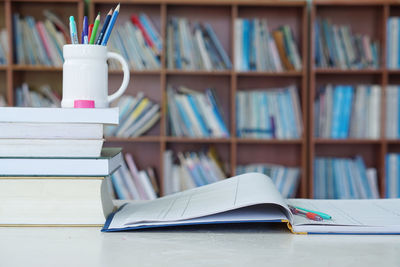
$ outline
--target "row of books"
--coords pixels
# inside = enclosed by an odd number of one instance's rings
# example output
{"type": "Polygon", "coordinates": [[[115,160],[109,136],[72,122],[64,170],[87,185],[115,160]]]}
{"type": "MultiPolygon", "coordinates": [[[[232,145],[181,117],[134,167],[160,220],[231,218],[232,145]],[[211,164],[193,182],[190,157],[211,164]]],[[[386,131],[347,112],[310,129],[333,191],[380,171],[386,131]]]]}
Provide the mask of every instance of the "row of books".
{"type": "Polygon", "coordinates": [[[167,31],[167,67],[170,69],[197,70],[218,70],[231,69],[231,64],[230,60],[218,38],[210,24],[206,23],[202,24],[196,22],[191,26],[187,18],[176,17],[172,17],[168,20],[167,31]]]}
{"type": "Polygon", "coordinates": [[[249,91],[238,91],[236,98],[237,105],[236,112],[237,121],[236,125],[237,137],[263,138],[292,139],[301,138],[303,126],[302,123],[302,113],[297,88],[293,85],[286,88],[253,90],[249,91]]]}
{"type": "Polygon", "coordinates": [[[227,177],[223,167],[219,159],[215,148],[211,147],[207,151],[195,152],[178,152],[176,155],[170,150],[165,151],[163,157],[164,163],[164,194],[166,195],[185,190],[205,185],[219,181],[227,177]]]}
{"type": "Polygon", "coordinates": [[[168,113],[168,118],[170,127],[169,131],[171,135],[175,136],[198,137],[229,137],[229,131],[225,124],[221,110],[217,100],[216,95],[212,89],[206,89],[204,93],[189,89],[183,86],[176,89],[171,86],[167,87],[168,113]]]}
{"type": "Polygon", "coordinates": [[[38,90],[32,90],[27,83],[23,83],[20,87],[15,88],[15,106],[20,107],[61,107],[61,99],[59,95],[55,91],[51,89],[49,85],[43,85],[36,89],[38,90]]]}
{"type": "Polygon", "coordinates": [[[379,198],[377,179],[377,170],[374,168],[367,168],[361,156],[358,156],[354,158],[331,158],[317,157],[314,161],[314,183],[313,190],[314,198],[327,199],[352,199],[379,198]]]}
{"type": "Polygon", "coordinates": [[[395,139],[400,138],[400,120],[399,122],[400,114],[400,110],[399,106],[400,104],[399,100],[400,96],[400,86],[390,85],[386,87],[386,137],[390,139],[395,139]]]}
{"type": "Polygon", "coordinates": [[[15,62],[18,64],[41,65],[52,66],[62,66],[63,62],[62,50],[68,39],[68,33],[65,26],[57,16],[47,10],[43,12],[46,19],[45,21],[37,21],[31,16],[27,16],[22,19],[18,13],[13,14],[14,42],[15,62]]]}
{"type": "Polygon", "coordinates": [[[325,19],[317,18],[315,25],[315,51],[315,66],[322,68],[356,69],[371,68],[379,68],[380,56],[379,42],[364,34],[354,33],[352,31],[350,25],[340,25],[332,24],[329,19],[325,19]]]}
{"type": "Polygon", "coordinates": [[[284,198],[295,198],[300,180],[300,169],[296,167],[288,167],[280,165],[272,164],[250,164],[248,165],[238,165],[236,168],[236,175],[245,174],[245,173],[254,172],[262,173],[270,177],[278,190],[284,198]]]}
{"type": "Polygon", "coordinates": [[[7,29],[0,29],[0,65],[2,65],[7,64],[7,60],[9,51],[8,38],[7,29]]]}
{"type": "Polygon", "coordinates": [[[114,196],[115,199],[126,200],[150,200],[155,199],[160,196],[159,185],[155,172],[153,168],[149,167],[144,170],[139,170],[134,160],[132,155],[129,153],[125,153],[124,159],[121,163],[120,168],[111,175],[111,179],[115,195],[114,196]]]}
{"type": "MultiPolygon", "coordinates": [[[[138,17],[137,15],[131,15],[131,21],[127,21],[124,25],[118,25],[112,33],[108,46],[110,50],[120,53],[127,61],[131,69],[139,70],[150,69],[159,69],[161,65],[160,60],[160,56],[162,49],[162,40],[159,33],[147,15],[141,12],[138,17]]],[[[114,70],[120,69],[119,62],[112,60],[110,62],[109,69],[114,70]]]]}
{"type": "Polygon", "coordinates": [[[136,96],[126,95],[122,96],[117,102],[112,104],[119,107],[120,112],[119,118],[119,122],[120,122],[118,126],[107,126],[104,132],[105,136],[130,137],[137,137],[142,135],[151,129],[159,120],[161,115],[160,111],[160,107],[158,103],[155,103],[145,96],[143,92],[139,92],[136,96]]]}
{"type": "Polygon", "coordinates": [[[315,113],[314,122],[314,136],[321,138],[332,138],[336,139],[353,138],[363,138],[376,139],[380,137],[380,127],[381,87],[378,85],[359,85],[355,86],[347,85],[327,85],[321,89],[319,94],[314,104],[315,113]]]}
{"type": "Polygon", "coordinates": [[[301,70],[302,66],[301,57],[290,26],[285,25],[271,32],[268,27],[267,19],[238,19],[235,20],[235,69],[242,71],[272,71],[295,70],[301,70]]]}
{"type": "Polygon", "coordinates": [[[386,155],[386,197],[389,198],[399,198],[400,196],[400,154],[392,153],[386,155]]]}

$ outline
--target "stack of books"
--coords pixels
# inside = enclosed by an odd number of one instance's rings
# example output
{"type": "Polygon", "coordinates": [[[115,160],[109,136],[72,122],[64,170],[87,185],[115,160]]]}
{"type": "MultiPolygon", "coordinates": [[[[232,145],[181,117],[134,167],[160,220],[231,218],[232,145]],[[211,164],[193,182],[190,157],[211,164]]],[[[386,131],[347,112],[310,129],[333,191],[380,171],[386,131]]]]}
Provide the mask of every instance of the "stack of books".
{"type": "MultiPolygon", "coordinates": [[[[112,33],[108,46],[110,50],[120,53],[127,61],[131,69],[137,70],[160,69],[161,65],[160,56],[162,49],[162,39],[159,33],[147,15],[141,12],[139,16],[133,15],[131,17],[131,21],[128,21],[123,25],[116,27],[112,33]]],[[[117,61],[111,60],[109,67],[110,70],[117,70],[121,68],[117,61]]]]}
{"type": "Polygon", "coordinates": [[[20,107],[61,107],[61,97],[48,85],[44,85],[40,86],[37,90],[32,90],[27,83],[23,83],[20,87],[15,88],[15,106],[20,107]]]}
{"type": "Polygon", "coordinates": [[[290,70],[295,70],[299,71],[302,67],[302,63],[298,48],[293,35],[291,28],[287,25],[280,27],[271,33],[268,27],[267,19],[241,19],[239,18],[235,20],[235,69],[241,71],[269,71],[278,72],[290,70]]]}
{"type": "Polygon", "coordinates": [[[210,24],[206,23],[202,24],[196,23],[191,26],[186,18],[173,17],[168,20],[167,31],[167,67],[170,69],[197,70],[205,70],[209,71],[214,70],[222,70],[231,69],[231,62],[227,54],[210,24]]]}
{"type": "Polygon", "coordinates": [[[400,39],[399,41],[400,35],[400,31],[399,33],[400,25],[400,17],[390,17],[387,22],[387,40],[387,52],[386,57],[387,55],[386,63],[388,68],[391,69],[396,69],[400,68],[400,56],[399,52],[400,39]]]}
{"type": "Polygon", "coordinates": [[[22,19],[18,13],[13,14],[14,44],[15,62],[18,64],[41,65],[50,66],[62,66],[63,62],[62,50],[64,45],[69,41],[69,30],[62,21],[54,14],[47,10],[46,9],[43,13],[46,19],[44,22],[40,21],[36,22],[32,16],[27,16],[22,19]]]}
{"type": "Polygon", "coordinates": [[[270,177],[278,190],[284,198],[295,198],[300,180],[300,169],[296,167],[288,167],[280,165],[274,164],[250,164],[248,165],[238,165],[236,168],[236,175],[247,174],[245,173],[255,172],[262,173],[270,177]]]}
{"type": "Polygon", "coordinates": [[[224,179],[227,177],[225,173],[224,169],[215,149],[212,147],[207,150],[209,151],[193,152],[179,152],[174,156],[173,151],[169,150],[165,151],[164,156],[164,180],[163,189],[164,195],[166,195],[216,182],[224,179]]]}
{"type": "Polygon", "coordinates": [[[396,139],[400,138],[400,123],[399,125],[400,110],[399,106],[400,86],[390,85],[386,87],[386,137],[389,139],[396,139]]]}
{"type": "Polygon", "coordinates": [[[148,98],[144,96],[144,92],[139,92],[136,96],[132,96],[126,95],[121,97],[115,104],[119,107],[120,113],[119,118],[119,122],[120,122],[118,126],[109,126],[105,127],[105,136],[128,137],[137,137],[142,135],[149,131],[160,119],[161,113],[159,104],[155,103],[148,98]]]}
{"type": "Polygon", "coordinates": [[[133,156],[129,153],[125,153],[125,161],[121,161],[121,167],[116,172],[111,175],[112,184],[115,192],[114,199],[125,200],[151,200],[155,199],[160,196],[159,182],[158,182],[154,168],[149,167],[145,170],[138,170],[138,169],[134,161],[133,156]]]}
{"type": "Polygon", "coordinates": [[[167,91],[168,109],[169,131],[172,136],[203,137],[225,138],[229,137],[229,132],[224,121],[223,116],[214,91],[213,89],[206,89],[205,93],[199,92],[182,86],[175,90],[172,86],[168,86],[167,91]]]}
{"type": "Polygon", "coordinates": [[[2,108],[0,110],[0,210],[0,225],[103,225],[106,216],[113,210],[113,204],[109,194],[110,186],[108,176],[120,166],[122,157],[120,148],[102,148],[103,124],[118,124],[118,109],[72,109],[50,108],[2,108]]]}
{"type": "Polygon", "coordinates": [[[322,88],[314,104],[315,113],[314,122],[314,133],[316,137],[323,138],[345,139],[346,138],[359,138],[378,139],[380,136],[380,127],[381,87],[378,85],[359,85],[355,86],[347,85],[328,85],[322,88]]]}
{"type": "Polygon", "coordinates": [[[327,19],[323,19],[317,18],[315,25],[315,56],[314,54],[316,67],[325,68],[353,69],[378,68],[380,60],[380,53],[379,42],[376,40],[372,40],[370,36],[359,34],[353,34],[349,25],[334,25],[327,19]]]}
{"type": "Polygon", "coordinates": [[[326,199],[354,199],[379,198],[377,179],[377,170],[374,168],[367,168],[361,156],[358,156],[353,159],[351,158],[329,158],[317,157],[314,161],[314,183],[313,190],[314,198],[326,199]]]}
{"type": "Polygon", "coordinates": [[[386,155],[386,191],[386,196],[384,197],[391,198],[400,198],[400,168],[399,170],[400,164],[400,154],[392,153],[386,155]]]}
{"type": "Polygon", "coordinates": [[[7,57],[8,57],[9,50],[8,43],[8,36],[7,29],[0,29],[0,65],[4,65],[8,63],[7,57]]]}
{"type": "Polygon", "coordinates": [[[294,86],[288,86],[290,87],[277,89],[266,89],[238,91],[236,97],[236,119],[237,117],[236,128],[237,136],[244,138],[262,138],[269,139],[273,138],[280,139],[297,139],[301,137],[303,129],[301,108],[297,88],[294,86]]]}

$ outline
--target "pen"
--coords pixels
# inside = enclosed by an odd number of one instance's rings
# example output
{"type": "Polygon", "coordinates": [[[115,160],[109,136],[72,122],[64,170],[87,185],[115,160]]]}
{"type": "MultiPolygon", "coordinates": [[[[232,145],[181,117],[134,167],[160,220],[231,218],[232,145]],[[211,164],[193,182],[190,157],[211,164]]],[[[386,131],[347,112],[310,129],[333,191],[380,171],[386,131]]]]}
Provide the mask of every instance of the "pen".
{"type": "Polygon", "coordinates": [[[324,219],[330,220],[332,217],[329,215],[328,214],[316,211],[314,211],[303,208],[295,206],[293,206],[297,209],[302,210],[306,212],[309,212],[317,214],[323,218],[324,219]]]}
{"type": "Polygon", "coordinates": [[[92,24],[90,24],[88,30],[89,28],[88,35],[88,40],[92,39],[91,38],[91,36],[93,29],[94,25],[92,24]]]}
{"type": "Polygon", "coordinates": [[[310,212],[306,212],[302,210],[301,210],[289,205],[289,207],[292,213],[296,215],[302,215],[308,218],[309,219],[316,221],[322,221],[323,219],[322,217],[317,214],[310,212]]]}
{"type": "Polygon", "coordinates": [[[96,36],[99,24],[100,24],[100,12],[99,12],[95,20],[93,26],[94,24],[92,32],[90,36],[90,40],[89,44],[94,44],[96,39],[96,36]]]}
{"type": "Polygon", "coordinates": [[[70,27],[71,43],[74,44],[79,44],[77,33],[76,24],[74,20],[74,17],[72,16],[70,16],[70,27]]]}
{"type": "Polygon", "coordinates": [[[101,45],[106,46],[109,38],[111,34],[113,27],[117,19],[119,13],[120,5],[121,4],[118,4],[113,13],[110,21],[106,31],[104,35],[102,42],[101,40],[101,45]]]}
{"type": "Polygon", "coordinates": [[[88,44],[88,20],[87,16],[84,16],[83,25],[82,34],[81,43],[84,44],[88,44]]]}
{"type": "Polygon", "coordinates": [[[104,24],[99,34],[99,36],[96,42],[97,45],[100,45],[102,41],[103,37],[105,33],[111,18],[112,13],[112,9],[110,9],[109,13],[108,13],[104,22],[104,24]]]}

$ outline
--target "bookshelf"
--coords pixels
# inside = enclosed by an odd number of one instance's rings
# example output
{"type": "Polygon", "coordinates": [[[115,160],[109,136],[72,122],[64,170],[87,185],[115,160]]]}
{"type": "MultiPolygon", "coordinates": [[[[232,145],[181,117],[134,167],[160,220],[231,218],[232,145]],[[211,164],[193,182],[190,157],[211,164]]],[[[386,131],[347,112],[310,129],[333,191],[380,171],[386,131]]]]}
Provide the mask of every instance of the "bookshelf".
{"type": "MultiPolygon", "coordinates": [[[[121,146],[132,154],[138,165],[143,167],[154,166],[162,185],[163,169],[163,152],[171,148],[174,152],[185,151],[196,151],[211,144],[215,147],[221,159],[228,168],[228,175],[234,175],[237,165],[252,163],[273,163],[291,166],[297,166],[301,168],[301,178],[297,197],[304,197],[308,196],[307,161],[307,58],[308,41],[307,6],[307,1],[248,1],[226,0],[216,1],[154,0],[150,1],[138,0],[121,1],[121,10],[117,24],[122,24],[130,19],[130,14],[144,12],[149,16],[165,42],[166,38],[167,19],[173,16],[186,17],[191,22],[208,22],[213,28],[223,47],[234,65],[234,42],[235,38],[234,25],[236,18],[267,18],[271,30],[286,23],[291,26],[302,60],[302,71],[268,72],[242,72],[235,69],[216,71],[193,70],[193,71],[170,69],[166,68],[166,51],[165,44],[161,56],[161,70],[131,71],[131,82],[125,94],[135,95],[141,90],[152,100],[160,103],[163,116],[158,124],[148,133],[144,136],[136,138],[107,138],[106,146],[121,146]],[[303,134],[301,138],[294,140],[258,139],[240,138],[236,137],[235,97],[237,90],[283,87],[296,84],[299,92],[303,123],[303,134]],[[198,91],[203,91],[207,88],[214,88],[220,104],[223,115],[231,136],[227,138],[193,138],[175,137],[167,135],[167,126],[166,91],[167,85],[178,86],[183,85],[198,91]]],[[[98,11],[104,14],[115,5],[115,1],[105,0],[94,0],[89,3],[89,19],[93,20],[98,11]]],[[[111,71],[109,78],[111,87],[115,87],[120,83],[121,75],[119,71],[111,71]]]]}
{"type": "Polygon", "coordinates": [[[313,186],[314,176],[313,159],[318,156],[349,157],[360,155],[364,158],[367,167],[377,168],[379,192],[381,197],[385,197],[385,155],[389,152],[400,152],[397,140],[388,140],[385,135],[386,119],[385,108],[386,86],[390,84],[399,84],[399,74],[398,70],[388,70],[386,63],[386,51],[387,47],[386,24],[389,16],[399,15],[399,4],[394,1],[335,1],[313,0],[310,17],[310,30],[311,36],[310,40],[309,81],[310,88],[309,99],[309,137],[308,172],[310,184],[308,196],[313,197],[313,186]],[[380,107],[380,137],[376,139],[328,139],[316,138],[313,133],[314,125],[314,102],[318,88],[328,83],[356,85],[361,84],[375,84],[380,85],[382,89],[380,107]],[[315,29],[316,17],[329,18],[333,23],[350,25],[354,32],[370,35],[372,39],[378,40],[380,47],[380,68],[370,69],[343,70],[335,68],[326,68],[322,69],[315,66],[315,29]]]}

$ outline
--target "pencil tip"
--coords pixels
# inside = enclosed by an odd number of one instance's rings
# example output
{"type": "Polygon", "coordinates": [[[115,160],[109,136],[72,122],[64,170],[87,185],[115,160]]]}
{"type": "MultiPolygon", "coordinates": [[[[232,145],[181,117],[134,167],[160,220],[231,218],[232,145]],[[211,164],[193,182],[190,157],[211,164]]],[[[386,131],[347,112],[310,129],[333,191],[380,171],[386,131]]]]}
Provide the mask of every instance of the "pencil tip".
{"type": "Polygon", "coordinates": [[[120,7],[120,3],[119,3],[116,8],[115,10],[119,12],[120,7]]]}
{"type": "Polygon", "coordinates": [[[112,12],[112,8],[111,8],[108,14],[108,15],[112,15],[113,11],[112,12]]]}

